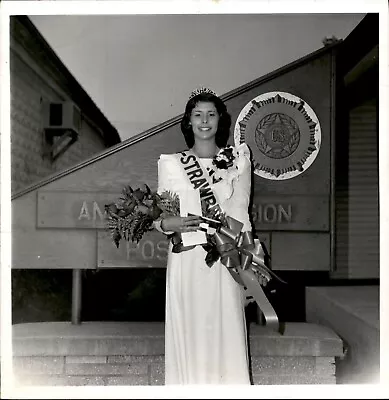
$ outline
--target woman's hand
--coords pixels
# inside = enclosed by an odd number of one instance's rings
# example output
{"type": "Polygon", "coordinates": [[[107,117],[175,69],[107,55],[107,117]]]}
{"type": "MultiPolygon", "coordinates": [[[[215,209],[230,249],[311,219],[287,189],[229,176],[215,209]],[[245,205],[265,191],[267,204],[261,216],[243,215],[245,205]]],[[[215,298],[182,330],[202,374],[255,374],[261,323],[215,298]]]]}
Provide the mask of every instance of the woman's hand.
{"type": "Polygon", "coordinates": [[[163,231],[171,231],[180,233],[187,232],[192,232],[197,230],[202,220],[199,216],[195,216],[181,217],[175,216],[173,217],[168,217],[163,219],[161,223],[161,227],[163,231]]]}

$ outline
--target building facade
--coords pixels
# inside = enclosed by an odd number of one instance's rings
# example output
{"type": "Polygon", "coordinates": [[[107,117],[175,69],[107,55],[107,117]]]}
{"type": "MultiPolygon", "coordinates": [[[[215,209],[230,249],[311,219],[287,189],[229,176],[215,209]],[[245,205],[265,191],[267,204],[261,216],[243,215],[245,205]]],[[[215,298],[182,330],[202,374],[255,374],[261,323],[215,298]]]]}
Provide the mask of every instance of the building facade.
{"type": "Polygon", "coordinates": [[[10,21],[10,75],[11,109],[11,159],[12,193],[16,193],[50,175],[56,174],[120,142],[120,137],[118,133],[67,69],[27,16],[11,16],[10,21]],[[56,116],[61,119],[56,125],[52,125],[56,116]]]}

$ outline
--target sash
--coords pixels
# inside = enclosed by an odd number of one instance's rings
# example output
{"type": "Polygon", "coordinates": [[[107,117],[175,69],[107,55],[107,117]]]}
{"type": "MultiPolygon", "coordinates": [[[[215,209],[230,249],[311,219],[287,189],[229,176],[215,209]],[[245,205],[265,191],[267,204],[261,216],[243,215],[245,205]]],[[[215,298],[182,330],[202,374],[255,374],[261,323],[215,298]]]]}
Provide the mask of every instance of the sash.
{"type": "MultiPolygon", "coordinates": [[[[242,268],[239,261],[236,263],[230,263],[225,261],[228,257],[224,257],[221,253],[221,262],[225,265],[235,281],[240,285],[246,289],[249,294],[253,297],[264,316],[266,321],[266,325],[279,332],[280,329],[278,318],[272,306],[264,293],[260,283],[250,268],[246,265],[242,268]]],[[[190,150],[175,154],[178,162],[181,166],[194,189],[199,189],[200,195],[200,201],[206,201],[209,208],[218,213],[223,211],[211,187],[210,178],[214,172],[212,169],[210,172],[204,171],[203,166],[193,151],[190,150]]],[[[273,273],[261,262],[262,266],[259,268],[263,273],[263,275],[269,277],[273,273]]],[[[256,242],[256,247],[257,255],[264,252],[260,242],[256,242]]],[[[240,246],[243,250],[242,242],[240,246]]]]}
{"type": "Polygon", "coordinates": [[[179,165],[180,164],[187,176],[189,181],[194,189],[199,189],[201,203],[206,202],[209,208],[212,209],[218,213],[222,213],[222,209],[218,202],[216,195],[213,192],[211,188],[211,182],[210,177],[216,172],[212,169],[210,172],[204,171],[203,167],[197,157],[192,150],[175,154],[178,160],[179,165]]]}

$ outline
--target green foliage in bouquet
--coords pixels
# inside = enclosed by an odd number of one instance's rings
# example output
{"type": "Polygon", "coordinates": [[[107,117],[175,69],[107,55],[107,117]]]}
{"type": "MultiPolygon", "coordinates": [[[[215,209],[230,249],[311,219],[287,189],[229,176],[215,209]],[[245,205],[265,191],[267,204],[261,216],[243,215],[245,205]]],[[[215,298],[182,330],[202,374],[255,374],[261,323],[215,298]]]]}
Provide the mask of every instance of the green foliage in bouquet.
{"type": "Polygon", "coordinates": [[[119,199],[115,202],[105,205],[106,221],[106,228],[110,232],[113,241],[117,248],[122,239],[138,243],[142,238],[145,233],[154,229],[153,222],[159,218],[171,215],[179,215],[179,199],[177,195],[171,192],[165,191],[160,194],[151,191],[149,187],[145,184],[143,189],[138,188],[134,191],[130,185],[125,186],[119,199]]]}
{"type": "Polygon", "coordinates": [[[165,191],[160,194],[156,195],[157,204],[160,209],[162,212],[160,216],[160,217],[164,218],[168,216],[179,216],[180,214],[180,205],[179,198],[177,194],[170,191],[165,191]]]}

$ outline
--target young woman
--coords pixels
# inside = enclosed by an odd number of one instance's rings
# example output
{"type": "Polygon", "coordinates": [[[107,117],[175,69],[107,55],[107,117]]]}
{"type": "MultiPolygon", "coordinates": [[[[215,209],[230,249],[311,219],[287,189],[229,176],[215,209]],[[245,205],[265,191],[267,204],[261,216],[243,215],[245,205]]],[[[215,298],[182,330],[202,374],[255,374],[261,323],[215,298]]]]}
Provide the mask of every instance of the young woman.
{"type": "MultiPolygon", "coordinates": [[[[206,252],[201,245],[191,246],[178,253],[172,251],[170,244],[167,269],[165,343],[165,384],[250,384],[248,362],[246,326],[244,310],[245,298],[242,287],[235,281],[225,266],[219,260],[209,268],[205,261],[206,252]]],[[[212,90],[203,88],[192,93],[187,103],[181,124],[181,128],[188,147],[187,151],[176,154],[162,154],[158,162],[158,191],[169,190],[178,194],[185,192],[200,197],[200,188],[194,188],[206,180],[223,212],[243,223],[242,231],[251,231],[248,210],[251,185],[251,165],[249,148],[244,144],[234,148],[235,159],[233,173],[229,174],[227,170],[222,170],[221,179],[213,180],[210,175],[218,176],[218,171],[213,162],[215,155],[227,145],[230,131],[231,119],[223,102],[212,90]],[[188,164],[189,156],[199,172],[188,174],[190,169],[188,164]]],[[[166,234],[192,232],[197,230],[201,221],[196,215],[186,217],[168,217],[160,221],[158,228],[166,234]]]]}

